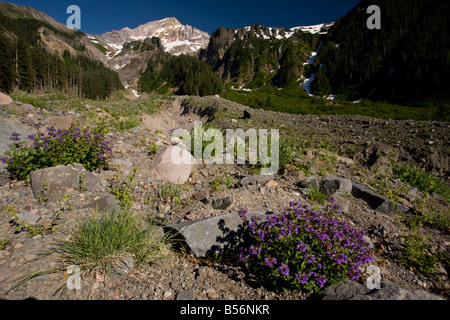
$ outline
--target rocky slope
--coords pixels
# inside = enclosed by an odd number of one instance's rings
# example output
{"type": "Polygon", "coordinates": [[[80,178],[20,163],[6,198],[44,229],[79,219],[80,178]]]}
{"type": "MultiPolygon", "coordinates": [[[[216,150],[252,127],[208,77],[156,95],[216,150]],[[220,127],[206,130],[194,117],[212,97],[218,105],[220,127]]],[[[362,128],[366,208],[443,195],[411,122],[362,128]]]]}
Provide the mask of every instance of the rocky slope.
{"type": "MultiPolygon", "coordinates": [[[[163,104],[159,112],[144,115],[140,126],[124,132],[111,131],[116,140],[113,151],[116,157],[107,169],[86,176],[87,191],[73,189],[84,169],[77,165],[65,168],[51,168],[33,179],[31,184],[9,180],[5,170],[0,174],[0,240],[8,239],[0,251],[0,297],[4,299],[23,299],[31,297],[41,299],[182,300],[215,300],[219,299],[256,300],[352,299],[437,299],[449,296],[448,264],[438,263],[435,276],[427,276],[412,271],[398,261],[405,244],[403,233],[411,204],[422,195],[414,188],[401,193],[402,216],[394,214],[388,200],[371,186],[381,177],[371,174],[365,160],[371,159],[370,166],[388,165],[372,157],[384,158],[389,152],[383,146],[399,150],[399,160],[415,161],[408,156],[422,149],[420,132],[426,128],[432,129],[434,146],[439,156],[449,142],[449,123],[425,123],[405,121],[389,122],[357,116],[295,116],[252,109],[217,97],[177,97],[163,104]],[[317,297],[304,293],[277,293],[268,289],[236,260],[205,259],[195,246],[197,234],[189,235],[185,226],[200,226],[213,232],[217,227],[216,219],[235,219],[237,210],[245,208],[254,213],[279,212],[291,201],[317,206],[308,196],[308,184],[326,185],[326,181],[335,181],[337,175],[352,193],[334,194],[342,209],[341,219],[365,231],[373,248],[374,263],[380,268],[383,285],[379,290],[369,292],[361,280],[330,288],[317,297]],[[163,259],[137,269],[132,260],[123,260],[111,275],[92,274],[82,277],[82,290],[58,290],[69,275],[63,272],[43,272],[22,284],[17,285],[26,275],[41,270],[55,270],[62,263],[53,255],[42,255],[73,228],[77,220],[90,215],[95,204],[106,210],[119,205],[108,189],[121,179],[131,174],[134,167],[138,167],[135,184],[131,189],[134,210],[179,231],[191,247],[192,253],[180,251],[176,246],[165,248],[163,259]],[[279,128],[282,136],[301,137],[300,141],[308,142],[286,169],[275,176],[260,177],[247,165],[194,165],[176,200],[158,197],[158,174],[154,167],[165,147],[178,143],[169,135],[173,128],[193,128],[195,121],[210,122],[221,128],[279,128]],[[26,231],[14,232],[14,219],[7,213],[10,205],[22,218],[34,223],[48,223],[56,211],[62,212],[55,232],[30,238],[26,231]],[[50,197],[46,202],[38,202],[37,195],[46,174],[49,190],[67,191],[70,196],[64,205],[50,197]],[[159,146],[158,154],[149,154],[148,144],[152,141],[159,146]],[[370,196],[389,203],[385,206],[372,204],[370,196]],[[322,146],[335,143],[337,154],[322,146]],[[417,140],[408,145],[409,135],[417,140]],[[400,135],[392,136],[397,129],[400,135]],[[302,165],[303,171],[294,165],[302,165]]],[[[44,112],[27,104],[13,102],[0,109],[2,152],[6,151],[9,137],[14,131],[27,135],[34,133],[34,124],[52,125],[63,128],[78,118],[83,121],[87,117],[110,117],[106,108],[87,106],[82,112],[60,111],[44,112]]],[[[426,225],[424,231],[430,240],[432,253],[448,252],[450,244],[449,231],[426,225]]],[[[386,179],[392,189],[399,187],[402,182],[386,179]]],[[[211,243],[202,243],[203,247],[216,245],[213,238],[211,243]]],[[[444,176],[448,174],[448,166],[441,169],[444,176]]],[[[448,212],[448,204],[443,204],[448,212]]]]}

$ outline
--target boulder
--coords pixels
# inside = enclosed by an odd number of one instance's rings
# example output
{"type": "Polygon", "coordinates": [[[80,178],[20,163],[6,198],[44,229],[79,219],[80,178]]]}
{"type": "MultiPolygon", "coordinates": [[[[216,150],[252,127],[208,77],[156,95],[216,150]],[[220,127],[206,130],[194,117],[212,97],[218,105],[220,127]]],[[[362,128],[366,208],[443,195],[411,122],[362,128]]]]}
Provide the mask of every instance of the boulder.
{"type": "Polygon", "coordinates": [[[327,194],[331,194],[336,193],[340,195],[347,195],[351,194],[352,190],[352,183],[350,179],[329,175],[323,179],[322,183],[322,187],[323,191],[327,194]]]}
{"type": "MultiPolygon", "coordinates": [[[[9,146],[14,142],[10,140],[13,133],[20,133],[20,139],[23,141],[28,135],[27,131],[18,126],[12,122],[4,118],[0,117],[0,157],[6,156],[4,155],[9,150],[9,146]]],[[[6,166],[0,161],[0,168],[6,166]]]]}
{"type": "Polygon", "coordinates": [[[186,150],[178,146],[168,146],[161,152],[155,160],[151,169],[151,174],[155,176],[158,180],[175,184],[184,184],[189,178],[193,170],[195,161],[194,157],[186,150]]]}
{"type": "MultiPolygon", "coordinates": [[[[237,213],[230,213],[223,215],[217,216],[197,221],[172,224],[168,226],[168,231],[175,234],[175,237],[184,242],[193,254],[197,257],[213,256],[228,250],[232,250],[236,248],[242,240],[243,228],[243,222],[237,213]]],[[[265,217],[266,212],[259,212],[255,213],[248,213],[246,217],[256,216],[265,217]]]]}
{"type": "Polygon", "coordinates": [[[1,91],[0,93],[0,105],[6,105],[12,103],[13,101],[8,95],[4,94],[1,91]]]}
{"type": "Polygon", "coordinates": [[[99,178],[97,177],[95,173],[89,172],[80,164],[76,164],[72,165],[70,164],[66,166],[61,165],[54,167],[47,168],[35,171],[30,174],[30,182],[33,193],[37,200],[56,201],[74,188],[80,187],[80,183],[83,176],[84,186],[90,191],[102,190],[99,178]]]}
{"type": "Polygon", "coordinates": [[[408,207],[402,204],[398,203],[393,204],[390,200],[385,197],[380,195],[373,190],[367,186],[357,182],[351,179],[352,185],[352,192],[351,192],[354,197],[359,198],[367,202],[370,207],[374,210],[388,215],[393,215],[396,213],[403,214],[410,210],[408,207]]]}
{"type": "Polygon", "coordinates": [[[314,176],[310,176],[298,184],[299,187],[302,188],[306,188],[314,190],[319,188],[319,183],[316,177],[314,176]]]}

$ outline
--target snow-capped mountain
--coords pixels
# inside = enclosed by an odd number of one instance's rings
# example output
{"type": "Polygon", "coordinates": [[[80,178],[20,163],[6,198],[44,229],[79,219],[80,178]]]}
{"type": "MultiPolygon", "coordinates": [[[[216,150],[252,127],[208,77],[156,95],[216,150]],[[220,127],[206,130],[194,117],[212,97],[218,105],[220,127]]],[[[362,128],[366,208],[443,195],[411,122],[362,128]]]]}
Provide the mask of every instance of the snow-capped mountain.
{"type": "Polygon", "coordinates": [[[289,29],[278,27],[271,27],[259,25],[257,24],[250,26],[245,27],[235,30],[235,38],[242,39],[249,35],[252,36],[256,35],[264,39],[271,39],[273,36],[277,39],[286,39],[290,38],[294,35],[296,31],[300,30],[304,32],[308,32],[314,34],[326,34],[329,28],[334,25],[334,22],[330,23],[323,23],[315,25],[307,26],[302,26],[296,27],[289,29]]]}
{"type": "Polygon", "coordinates": [[[157,37],[160,39],[165,51],[175,55],[192,53],[197,51],[209,43],[209,34],[188,25],[184,25],[175,18],[166,18],[161,20],[149,22],[145,24],[141,25],[134,29],[126,27],[120,30],[115,30],[99,35],[96,34],[92,36],[99,41],[109,50],[108,57],[111,58],[120,53],[125,43],[148,38],[157,37]]]}

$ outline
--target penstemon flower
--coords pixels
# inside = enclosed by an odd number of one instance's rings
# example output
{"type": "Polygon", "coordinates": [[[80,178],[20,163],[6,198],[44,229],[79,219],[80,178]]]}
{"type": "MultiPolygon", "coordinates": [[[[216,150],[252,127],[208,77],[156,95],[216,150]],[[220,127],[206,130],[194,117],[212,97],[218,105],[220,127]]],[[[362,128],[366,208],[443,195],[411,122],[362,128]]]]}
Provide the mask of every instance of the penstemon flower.
{"type": "MultiPolygon", "coordinates": [[[[266,215],[265,221],[261,221],[255,218],[247,219],[247,210],[242,210],[239,214],[247,228],[250,238],[250,243],[242,245],[239,255],[240,261],[244,262],[277,290],[285,289],[292,290],[318,291],[328,285],[334,284],[347,279],[356,280],[360,275],[359,266],[373,260],[369,250],[369,246],[363,239],[364,234],[362,230],[356,229],[335,217],[340,208],[332,203],[325,207],[325,211],[316,211],[296,202],[293,202],[280,213],[266,215]]],[[[328,201],[334,201],[330,197],[328,201]]]]}
{"type": "Polygon", "coordinates": [[[57,129],[54,127],[47,127],[44,134],[37,125],[38,133],[27,137],[31,141],[30,146],[26,147],[24,142],[20,142],[19,133],[13,133],[10,140],[17,142],[11,145],[4,162],[8,164],[8,169],[14,178],[23,179],[27,178],[32,171],[58,165],[66,165],[72,163],[80,163],[89,171],[106,166],[110,158],[113,157],[112,150],[112,141],[106,137],[104,130],[97,128],[90,129],[86,127],[82,129],[73,124],[68,130],[57,129]]]}

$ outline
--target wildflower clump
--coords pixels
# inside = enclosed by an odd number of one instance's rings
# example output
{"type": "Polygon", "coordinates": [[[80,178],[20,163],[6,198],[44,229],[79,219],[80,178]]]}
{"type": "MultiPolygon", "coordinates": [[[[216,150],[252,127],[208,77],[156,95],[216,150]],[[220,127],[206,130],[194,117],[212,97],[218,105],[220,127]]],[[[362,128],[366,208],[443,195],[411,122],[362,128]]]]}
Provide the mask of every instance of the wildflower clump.
{"type": "Polygon", "coordinates": [[[70,128],[66,130],[58,129],[51,127],[47,127],[46,132],[41,132],[38,126],[38,133],[28,136],[29,142],[21,141],[19,133],[13,133],[10,139],[13,143],[11,144],[6,156],[0,160],[8,166],[8,170],[13,178],[19,179],[25,179],[29,176],[31,172],[41,169],[61,165],[66,165],[76,163],[82,164],[87,170],[92,171],[101,167],[107,166],[109,159],[113,157],[112,152],[112,140],[107,138],[105,129],[100,127],[88,128],[90,127],[79,127],[72,123],[70,128]]]}
{"type": "Polygon", "coordinates": [[[267,284],[277,289],[315,292],[319,291],[326,286],[338,283],[347,279],[356,280],[360,275],[360,266],[373,260],[369,250],[369,245],[363,240],[364,232],[336,218],[336,213],[341,209],[334,202],[333,198],[327,198],[330,202],[323,211],[315,211],[294,201],[280,213],[267,215],[265,221],[261,221],[260,217],[247,218],[247,210],[241,210],[239,214],[249,231],[250,241],[240,248],[239,255],[240,262],[244,262],[255,274],[265,280],[267,284]]]}

